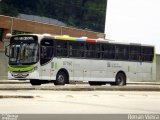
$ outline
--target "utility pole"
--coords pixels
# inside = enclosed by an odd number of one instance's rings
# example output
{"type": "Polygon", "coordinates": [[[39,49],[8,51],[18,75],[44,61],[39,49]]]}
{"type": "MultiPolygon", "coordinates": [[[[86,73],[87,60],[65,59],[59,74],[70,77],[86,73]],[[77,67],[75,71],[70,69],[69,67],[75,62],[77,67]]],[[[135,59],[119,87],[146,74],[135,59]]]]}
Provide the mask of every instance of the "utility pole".
{"type": "Polygon", "coordinates": [[[105,23],[105,29],[104,27],[105,31],[104,29],[105,37],[106,39],[107,27],[107,10],[108,4],[108,0],[106,0],[106,10],[105,23]]]}
{"type": "Polygon", "coordinates": [[[13,30],[14,18],[12,16],[11,21],[11,25],[10,30],[11,36],[13,34],[13,30]]]}

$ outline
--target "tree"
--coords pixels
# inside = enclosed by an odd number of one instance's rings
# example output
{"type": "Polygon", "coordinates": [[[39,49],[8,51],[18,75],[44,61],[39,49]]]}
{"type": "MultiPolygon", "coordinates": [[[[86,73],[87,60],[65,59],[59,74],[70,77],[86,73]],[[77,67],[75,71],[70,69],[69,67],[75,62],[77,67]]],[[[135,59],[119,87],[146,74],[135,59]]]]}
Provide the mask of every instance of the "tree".
{"type": "Polygon", "coordinates": [[[17,16],[19,12],[20,13],[26,14],[43,16],[59,20],[69,25],[80,28],[85,28],[100,32],[104,32],[105,20],[106,4],[107,0],[2,0],[0,7],[0,14],[2,14],[12,16],[17,16]],[[1,4],[2,2],[3,4],[3,5],[1,4]]]}
{"type": "Polygon", "coordinates": [[[6,15],[9,16],[14,16],[14,17],[18,16],[18,12],[16,8],[15,8],[11,5],[9,5],[5,3],[1,3],[0,6],[0,14],[6,15]]]}

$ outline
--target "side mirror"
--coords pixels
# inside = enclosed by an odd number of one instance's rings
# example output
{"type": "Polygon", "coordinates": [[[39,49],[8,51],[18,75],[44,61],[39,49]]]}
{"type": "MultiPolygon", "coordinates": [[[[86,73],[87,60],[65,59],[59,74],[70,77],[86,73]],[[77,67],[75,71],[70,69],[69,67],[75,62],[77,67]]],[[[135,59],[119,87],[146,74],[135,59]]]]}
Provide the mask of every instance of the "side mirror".
{"type": "Polygon", "coordinates": [[[5,54],[8,58],[10,54],[10,45],[6,46],[5,47],[5,54]]]}

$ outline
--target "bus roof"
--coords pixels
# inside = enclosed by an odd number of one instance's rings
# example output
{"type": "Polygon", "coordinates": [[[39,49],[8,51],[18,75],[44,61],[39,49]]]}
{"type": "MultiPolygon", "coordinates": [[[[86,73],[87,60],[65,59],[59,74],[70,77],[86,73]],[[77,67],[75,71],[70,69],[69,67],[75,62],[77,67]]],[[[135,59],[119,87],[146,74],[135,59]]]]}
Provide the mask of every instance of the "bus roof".
{"type": "Polygon", "coordinates": [[[96,43],[94,42],[103,43],[109,43],[113,44],[128,45],[143,46],[153,46],[154,48],[154,45],[150,45],[138,43],[123,42],[118,42],[114,40],[106,39],[102,38],[94,39],[86,37],[71,37],[67,35],[54,35],[48,34],[44,33],[46,34],[23,34],[15,35],[13,36],[17,36],[32,35],[44,37],[50,37],[58,40],[62,40],[77,41],[87,42],[96,43]]]}

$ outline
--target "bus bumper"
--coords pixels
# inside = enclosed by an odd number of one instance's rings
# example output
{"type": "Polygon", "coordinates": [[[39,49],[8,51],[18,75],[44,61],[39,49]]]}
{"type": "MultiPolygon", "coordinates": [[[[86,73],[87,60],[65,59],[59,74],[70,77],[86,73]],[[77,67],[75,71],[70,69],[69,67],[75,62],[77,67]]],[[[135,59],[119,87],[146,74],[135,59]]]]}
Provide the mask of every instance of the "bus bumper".
{"type": "Polygon", "coordinates": [[[12,79],[16,80],[23,79],[21,80],[35,79],[39,79],[39,75],[38,71],[28,72],[18,72],[20,73],[16,72],[10,72],[9,70],[8,75],[8,79],[12,80],[12,79]]]}

